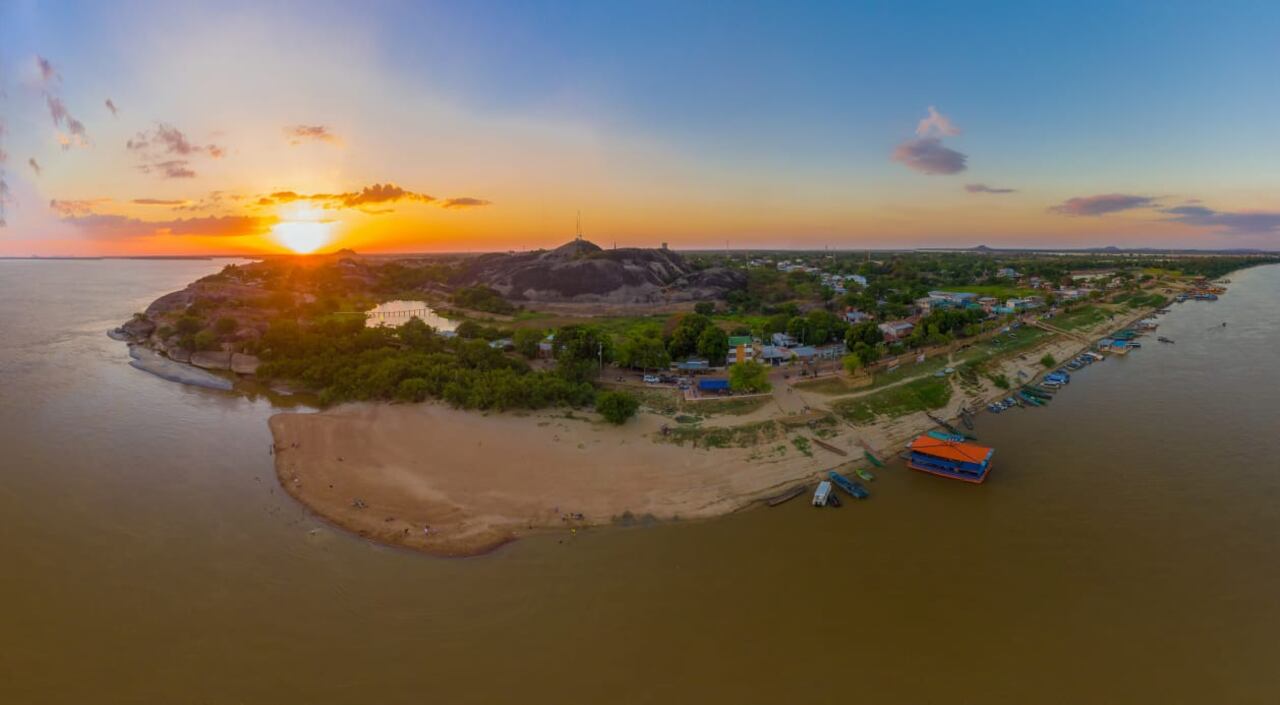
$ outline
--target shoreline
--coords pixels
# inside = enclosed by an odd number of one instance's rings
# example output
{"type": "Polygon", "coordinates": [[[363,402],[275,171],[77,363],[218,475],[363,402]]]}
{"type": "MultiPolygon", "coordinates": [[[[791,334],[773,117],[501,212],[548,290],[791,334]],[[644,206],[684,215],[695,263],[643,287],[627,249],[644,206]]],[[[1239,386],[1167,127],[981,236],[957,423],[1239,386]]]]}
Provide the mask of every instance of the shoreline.
{"type": "MultiPolygon", "coordinates": [[[[462,557],[484,554],[531,533],[640,521],[710,518],[739,511],[800,482],[812,484],[820,471],[859,464],[865,447],[889,463],[908,439],[935,426],[926,413],[953,420],[964,405],[981,414],[987,402],[1012,394],[982,379],[977,391],[954,387],[951,400],[943,407],[857,425],[837,417],[836,434],[823,440],[849,453],[843,457],[819,448],[801,452],[791,441],[798,435],[779,423],[780,434],[754,446],[706,449],[662,441],[661,429],[670,419],[647,411],[621,427],[606,424],[593,413],[555,409],[538,412],[484,414],[453,409],[439,402],[412,404],[365,403],[344,405],[315,413],[280,413],[270,417],[275,467],[280,485],[295,499],[328,522],[368,540],[440,556],[462,557]]],[[[1091,341],[1153,315],[1154,306],[1068,334],[1055,333],[1043,343],[999,358],[993,373],[1005,374],[1019,386],[1047,372],[1038,359],[1046,350],[1063,362],[1091,347],[1091,341]]],[[[730,427],[788,418],[776,408],[764,408],[738,417],[719,416],[708,419],[704,428],[730,427]]],[[[794,389],[814,409],[824,409],[839,398],[794,389]]]]}

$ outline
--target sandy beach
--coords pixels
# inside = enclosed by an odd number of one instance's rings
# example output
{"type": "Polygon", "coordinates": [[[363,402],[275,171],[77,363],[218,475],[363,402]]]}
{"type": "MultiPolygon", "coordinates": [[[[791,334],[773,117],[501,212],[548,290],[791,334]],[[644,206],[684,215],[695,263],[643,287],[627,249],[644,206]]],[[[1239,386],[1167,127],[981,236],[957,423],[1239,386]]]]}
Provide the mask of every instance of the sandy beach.
{"type": "Polygon", "coordinates": [[[793,451],[775,460],[752,458],[753,449],[695,449],[654,440],[666,418],[645,413],[622,427],[612,426],[580,411],[567,418],[564,411],[523,414],[477,414],[430,403],[417,405],[354,404],[312,414],[278,414],[269,421],[275,440],[277,474],[287,491],[318,514],[369,539],[443,555],[470,555],[493,549],[528,531],[613,522],[625,517],[666,519],[710,517],[732,512],[834,464],[835,455],[805,457],[793,451]]]}

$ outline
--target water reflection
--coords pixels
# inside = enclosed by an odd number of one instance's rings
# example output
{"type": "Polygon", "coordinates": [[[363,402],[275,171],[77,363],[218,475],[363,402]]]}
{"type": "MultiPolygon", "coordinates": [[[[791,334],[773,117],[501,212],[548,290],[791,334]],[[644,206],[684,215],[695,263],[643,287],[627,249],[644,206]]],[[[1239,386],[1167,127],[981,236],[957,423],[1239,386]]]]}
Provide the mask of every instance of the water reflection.
{"type": "Polygon", "coordinates": [[[416,317],[438,331],[452,331],[456,329],[458,323],[440,315],[424,301],[412,300],[394,300],[382,303],[369,311],[365,324],[369,327],[397,327],[416,317]]]}

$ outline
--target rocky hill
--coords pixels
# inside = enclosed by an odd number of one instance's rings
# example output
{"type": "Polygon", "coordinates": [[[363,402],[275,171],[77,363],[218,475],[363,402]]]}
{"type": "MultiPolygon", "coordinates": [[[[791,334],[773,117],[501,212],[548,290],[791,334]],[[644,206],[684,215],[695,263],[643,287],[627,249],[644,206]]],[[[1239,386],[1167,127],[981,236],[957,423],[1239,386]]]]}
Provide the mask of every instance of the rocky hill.
{"type": "Polygon", "coordinates": [[[514,301],[579,303],[639,304],[721,299],[729,291],[745,287],[746,279],[742,272],[721,268],[696,270],[680,254],[666,249],[629,248],[605,250],[586,240],[574,240],[553,250],[516,254],[490,254],[468,261],[450,283],[456,286],[486,285],[514,301]]]}

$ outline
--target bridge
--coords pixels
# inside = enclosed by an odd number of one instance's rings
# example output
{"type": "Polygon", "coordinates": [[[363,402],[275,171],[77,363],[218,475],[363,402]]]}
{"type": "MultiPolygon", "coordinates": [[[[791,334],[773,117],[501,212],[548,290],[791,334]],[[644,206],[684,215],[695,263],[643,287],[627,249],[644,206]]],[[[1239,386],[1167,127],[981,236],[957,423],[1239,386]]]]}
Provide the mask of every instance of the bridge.
{"type": "Polygon", "coordinates": [[[369,320],[376,320],[381,321],[402,319],[407,320],[414,317],[424,319],[429,315],[438,315],[432,308],[417,308],[415,309],[410,309],[390,311],[341,311],[335,312],[335,315],[355,316],[361,316],[369,320]]]}

